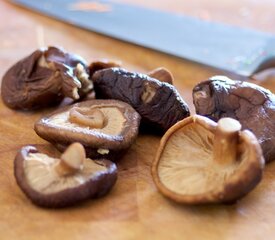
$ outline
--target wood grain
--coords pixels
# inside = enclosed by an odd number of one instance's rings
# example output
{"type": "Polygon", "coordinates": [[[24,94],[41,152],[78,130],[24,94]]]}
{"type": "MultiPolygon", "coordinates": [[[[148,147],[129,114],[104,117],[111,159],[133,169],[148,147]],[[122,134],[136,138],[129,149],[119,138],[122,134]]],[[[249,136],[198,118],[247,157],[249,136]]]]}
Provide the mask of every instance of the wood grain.
{"type": "MultiPolygon", "coordinates": [[[[141,134],[126,156],[118,163],[119,173],[118,182],[110,194],[101,199],[89,201],[73,208],[58,210],[47,210],[36,207],[29,201],[16,185],[13,175],[13,159],[18,149],[22,146],[28,144],[33,144],[53,155],[59,154],[51,145],[38,137],[33,130],[33,124],[38,118],[54,109],[35,112],[24,112],[9,110],[0,100],[0,182],[1,186],[0,201],[0,239],[24,239],[28,240],[37,239],[82,239],[215,239],[219,240],[244,239],[275,239],[275,175],[275,163],[271,163],[266,167],[264,177],[259,186],[245,198],[236,204],[227,206],[222,205],[193,207],[178,205],[166,199],[158,193],[153,183],[150,172],[150,167],[160,139],[158,136],[141,134]]],[[[105,58],[122,61],[124,66],[129,69],[145,72],[160,66],[168,68],[175,75],[175,85],[191,107],[192,106],[191,89],[198,82],[220,72],[216,71],[185,61],[93,33],[87,32],[14,6],[8,2],[0,1],[0,77],[16,61],[41,45],[41,33],[44,45],[59,45],[70,51],[78,53],[89,61],[100,58],[105,58]]],[[[163,1],[143,1],[138,3],[149,6],[197,16],[206,19],[215,20],[258,29],[275,33],[274,26],[275,19],[274,10],[274,1],[268,0],[256,1],[252,0],[238,1],[217,1],[211,0],[181,1],[177,0],[163,1]]]]}

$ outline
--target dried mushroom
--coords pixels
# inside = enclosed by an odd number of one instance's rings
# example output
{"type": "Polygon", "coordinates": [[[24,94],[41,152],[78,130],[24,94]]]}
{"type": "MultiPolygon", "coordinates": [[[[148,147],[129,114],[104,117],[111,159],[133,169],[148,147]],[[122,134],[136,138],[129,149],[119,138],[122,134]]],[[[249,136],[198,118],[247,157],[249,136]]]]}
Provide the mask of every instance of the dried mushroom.
{"type": "Polygon", "coordinates": [[[261,145],[266,162],[269,162],[275,159],[275,95],[269,91],[261,87],[251,83],[230,80],[229,78],[221,76],[216,76],[207,81],[202,82],[193,88],[193,99],[197,114],[203,115],[209,117],[215,121],[216,121],[223,117],[230,117],[238,120],[242,125],[243,129],[250,129],[256,136],[261,145]]]}
{"type": "Polygon", "coordinates": [[[89,80],[89,71],[85,61],[79,56],[74,54],[68,53],[61,49],[56,47],[49,47],[47,48],[39,49],[35,51],[30,55],[18,62],[9,69],[3,77],[2,81],[1,94],[4,102],[8,107],[16,109],[24,109],[29,110],[46,107],[60,103],[64,97],[68,97],[77,100],[93,90],[93,84],[91,80],[89,80]]]}
{"type": "Polygon", "coordinates": [[[119,158],[131,145],[136,138],[138,133],[140,118],[139,114],[128,104],[117,100],[91,100],[72,105],[61,109],[43,118],[35,123],[35,130],[38,135],[56,146],[59,150],[63,150],[70,144],[74,142],[79,142],[84,145],[87,153],[87,156],[95,158],[105,158],[115,160],[119,158]]]}
{"type": "Polygon", "coordinates": [[[115,164],[107,160],[95,160],[87,159],[85,155],[85,151],[82,145],[78,143],[74,143],[61,155],[60,159],[51,157],[38,151],[34,146],[26,146],[21,149],[15,158],[14,167],[14,172],[17,183],[22,190],[31,201],[36,204],[43,207],[56,208],[70,206],[88,199],[102,196],[109,192],[115,183],[117,178],[117,169],[115,164]]]}
{"type": "Polygon", "coordinates": [[[264,161],[259,143],[253,133],[248,130],[240,131],[241,126],[238,121],[231,118],[223,118],[217,123],[203,116],[195,115],[180,121],[168,130],[161,140],[161,142],[152,166],[152,173],[154,181],[160,192],[169,198],[177,202],[188,204],[217,203],[231,203],[244,196],[254,188],[261,180],[264,161]]]}
{"type": "Polygon", "coordinates": [[[103,98],[116,99],[129,103],[141,116],[143,121],[152,126],[165,131],[166,130],[178,121],[190,115],[188,107],[174,87],[167,83],[159,81],[144,74],[132,73],[120,68],[111,68],[98,71],[94,74],[92,79],[94,83],[97,98],[103,98]]]}

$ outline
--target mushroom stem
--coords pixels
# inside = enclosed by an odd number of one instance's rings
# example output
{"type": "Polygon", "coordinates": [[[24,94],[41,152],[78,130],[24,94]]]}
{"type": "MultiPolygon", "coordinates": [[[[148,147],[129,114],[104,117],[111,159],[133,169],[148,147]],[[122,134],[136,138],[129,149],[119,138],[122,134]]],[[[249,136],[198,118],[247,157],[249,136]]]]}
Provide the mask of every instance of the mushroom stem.
{"type": "Polygon", "coordinates": [[[83,169],[83,163],[86,158],[86,155],[84,147],[79,143],[73,143],[68,147],[62,155],[61,154],[60,160],[55,167],[56,172],[61,176],[73,174],[78,171],[83,169]]]}
{"type": "Polygon", "coordinates": [[[80,108],[75,107],[71,109],[69,113],[69,122],[70,120],[73,124],[74,123],[86,126],[92,128],[97,128],[101,129],[104,127],[105,123],[105,117],[103,113],[100,109],[80,108]]]}
{"type": "Polygon", "coordinates": [[[166,82],[170,84],[173,84],[173,76],[171,72],[167,69],[162,67],[158,67],[160,68],[157,68],[153,70],[146,74],[149,76],[158,80],[162,82],[166,82]]]}
{"type": "Polygon", "coordinates": [[[213,150],[213,155],[214,161],[219,163],[222,164],[229,164],[235,162],[237,158],[237,152],[238,136],[239,132],[241,129],[241,125],[237,120],[230,118],[223,118],[218,121],[218,123],[214,137],[213,150]]]}

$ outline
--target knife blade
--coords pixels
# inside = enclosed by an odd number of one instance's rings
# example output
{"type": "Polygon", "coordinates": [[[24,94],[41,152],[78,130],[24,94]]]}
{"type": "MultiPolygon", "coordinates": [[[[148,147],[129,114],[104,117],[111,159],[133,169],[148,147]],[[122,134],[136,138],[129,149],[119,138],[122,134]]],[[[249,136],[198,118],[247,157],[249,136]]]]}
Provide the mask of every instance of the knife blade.
{"type": "Polygon", "coordinates": [[[244,77],[248,77],[265,68],[275,65],[275,36],[271,34],[240,28],[218,23],[204,21],[190,17],[137,6],[119,3],[115,3],[107,0],[98,2],[107,5],[110,11],[87,11],[72,9],[72,4],[80,2],[73,0],[46,0],[42,1],[32,0],[13,0],[12,2],[16,4],[68,23],[85,29],[141,46],[195,62],[228,72],[234,73],[244,77]]]}

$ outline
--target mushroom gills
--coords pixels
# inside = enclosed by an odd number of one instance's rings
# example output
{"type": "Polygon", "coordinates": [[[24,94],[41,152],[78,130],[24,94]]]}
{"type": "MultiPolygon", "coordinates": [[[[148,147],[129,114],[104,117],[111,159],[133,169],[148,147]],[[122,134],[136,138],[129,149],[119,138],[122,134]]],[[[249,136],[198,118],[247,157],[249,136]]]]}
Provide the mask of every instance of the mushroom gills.
{"type": "Polygon", "coordinates": [[[80,80],[82,86],[83,84],[83,92],[86,93],[90,92],[93,88],[94,88],[93,83],[89,78],[89,75],[85,69],[85,67],[80,63],[79,62],[76,66],[76,73],[78,80],[80,80]]]}
{"type": "Polygon", "coordinates": [[[192,123],[177,131],[171,136],[164,149],[159,164],[158,169],[161,182],[169,189],[180,194],[189,195],[197,195],[212,191],[217,191],[222,185],[235,171],[243,161],[246,154],[241,154],[238,160],[228,165],[213,163],[213,148],[214,134],[203,127],[194,123],[192,123]]]}
{"type": "Polygon", "coordinates": [[[97,176],[106,171],[106,167],[98,164],[90,159],[86,159],[83,163],[83,170],[82,170],[71,175],[63,176],[62,179],[56,170],[55,171],[55,166],[59,163],[60,159],[52,158],[45,154],[39,153],[29,153],[24,162],[24,168],[26,175],[26,179],[28,183],[32,188],[38,192],[45,194],[49,194],[56,193],[69,188],[73,188],[78,186],[97,176]]]}

